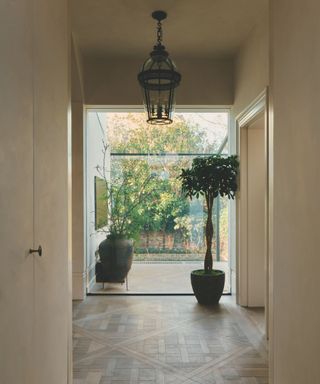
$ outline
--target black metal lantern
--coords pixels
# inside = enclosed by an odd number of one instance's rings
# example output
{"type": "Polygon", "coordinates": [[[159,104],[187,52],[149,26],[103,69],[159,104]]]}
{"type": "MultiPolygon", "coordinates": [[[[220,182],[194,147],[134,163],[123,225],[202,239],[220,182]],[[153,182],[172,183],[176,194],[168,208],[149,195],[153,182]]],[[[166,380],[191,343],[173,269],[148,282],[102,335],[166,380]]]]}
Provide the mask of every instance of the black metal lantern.
{"type": "Polygon", "coordinates": [[[143,91],[144,102],[148,115],[147,122],[151,124],[168,124],[172,123],[172,116],[175,104],[175,89],[179,84],[182,76],[176,71],[176,67],[174,63],[169,57],[168,53],[162,43],[162,26],[161,21],[168,17],[165,11],[156,11],[152,13],[152,17],[158,21],[157,26],[157,43],[154,48],[149,57],[144,63],[141,71],[138,75],[138,79],[143,91]]]}

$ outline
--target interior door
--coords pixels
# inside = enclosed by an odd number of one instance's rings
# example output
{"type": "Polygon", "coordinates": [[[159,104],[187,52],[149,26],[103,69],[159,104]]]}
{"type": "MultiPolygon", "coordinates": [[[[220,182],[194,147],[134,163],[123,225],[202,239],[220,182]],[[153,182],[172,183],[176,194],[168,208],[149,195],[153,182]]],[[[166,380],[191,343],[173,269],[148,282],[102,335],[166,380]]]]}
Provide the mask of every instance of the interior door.
{"type": "Polygon", "coordinates": [[[35,259],[35,320],[35,359],[38,363],[34,379],[35,384],[65,384],[70,370],[71,332],[71,273],[69,241],[71,224],[69,220],[71,205],[69,180],[71,176],[69,169],[71,157],[69,149],[70,142],[68,114],[69,110],[69,46],[67,1],[62,0],[34,0],[36,5],[34,9],[35,31],[34,38],[36,47],[34,83],[35,94],[34,153],[34,195],[35,241],[43,246],[43,256],[35,259]],[[48,2],[55,15],[54,19],[48,10],[48,2]]]}
{"type": "Polygon", "coordinates": [[[26,1],[21,1],[18,8],[13,2],[10,7],[4,2],[0,2],[0,42],[1,56],[0,89],[0,213],[1,220],[0,227],[1,260],[0,273],[0,383],[32,384],[32,356],[30,352],[33,346],[34,277],[34,255],[29,255],[28,250],[33,244],[33,126],[32,57],[30,53],[31,31],[25,19],[27,8],[26,1]]]}
{"type": "Polygon", "coordinates": [[[61,0],[22,0],[16,2],[0,1],[0,46],[1,52],[0,91],[0,233],[1,255],[0,280],[0,383],[17,384],[64,384],[70,382],[71,320],[71,306],[70,271],[68,242],[70,223],[68,219],[70,206],[68,199],[70,187],[67,182],[70,178],[68,148],[69,139],[68,124],[69,55],[68,2],[61,0]],[[37,249],[40,244],[44,250],[41,257],[37,252],[29,254],[29,248],[37,249]]]}

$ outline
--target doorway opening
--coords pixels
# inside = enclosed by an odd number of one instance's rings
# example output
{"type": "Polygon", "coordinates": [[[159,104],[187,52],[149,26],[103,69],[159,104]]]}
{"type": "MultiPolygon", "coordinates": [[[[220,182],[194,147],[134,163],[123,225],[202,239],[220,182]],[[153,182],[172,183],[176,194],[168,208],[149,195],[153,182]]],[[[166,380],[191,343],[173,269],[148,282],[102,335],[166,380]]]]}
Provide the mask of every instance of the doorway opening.
{"type": "MultiPolygon", "coordinates": [[[[148,125],[145,121],[145,113],[139,109],[88,109],[87,114],[85,138],[86,144],[86,234],[87,292],[97,294],[192,294],[190,279],[190,271],[203,268],[203,260],[205,251],[204,232],[205,205],[201,199],[190,200],[183,195],[178,177],[182,168],[188,168],[195,157],[218,153],[227,156],[229,152],[229,122],[230,118],[228,110],[181,110],[176,113],[174,123],[167,126],[148,125]],[[111,228],[106,218],[106,211],[114,209],[114,220],[121,220],[128,215],[126,224],[134,240],[134,255],[132,265],[127,277],[127,284],[112,283],[97,281],[96,275],[97,263],[101,262],[98,250],[99,245],[111,228]],[[106,198],[105,181],[113,188],[118,200],[111,203],[106,198]]],[[[226,199],[217,198],[213,213],[214,231],[214,243],[213,248],[214,268],[224,270],[226,274],[225,294],[231,292],[229,260],[230,251],[229,208],[231,203],[226,199]]]]}
{"type": "Polygon", "coordinates": [[[266,336],[268,336],[268,325],[269,307],[268,292],[269,288],[268,233],[268,134],[267,95],[264,91],[237,119],[238,152],[240,163],[240,198],[237,203],[237,302],[242,306],[256,309],[252,312],[256,317],[259,327],[264,328],[266,336]]]}

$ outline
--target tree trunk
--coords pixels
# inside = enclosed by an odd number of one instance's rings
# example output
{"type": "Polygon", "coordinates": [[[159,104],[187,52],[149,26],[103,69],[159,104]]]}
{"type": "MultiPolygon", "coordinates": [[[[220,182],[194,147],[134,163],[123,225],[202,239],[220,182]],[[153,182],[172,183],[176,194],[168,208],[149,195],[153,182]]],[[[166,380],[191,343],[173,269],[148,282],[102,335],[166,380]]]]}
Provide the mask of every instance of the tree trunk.
{"type": "Polygon", "coordinates": [[[164,227],[162,230],[162,248],[165,249],[166,245],[166,232],[164,227]]]}
{"type": "Polygon", "coordinates": [[[212,271],[213,260],[212,255],[212,249],[213,229],[212,214],[213,204],[213,200],[210,196],[206,197],[207,207],[208,211],[206,225],[206,253],[204,263],[204,268],[206,272],[208,272],[212,271]]]}

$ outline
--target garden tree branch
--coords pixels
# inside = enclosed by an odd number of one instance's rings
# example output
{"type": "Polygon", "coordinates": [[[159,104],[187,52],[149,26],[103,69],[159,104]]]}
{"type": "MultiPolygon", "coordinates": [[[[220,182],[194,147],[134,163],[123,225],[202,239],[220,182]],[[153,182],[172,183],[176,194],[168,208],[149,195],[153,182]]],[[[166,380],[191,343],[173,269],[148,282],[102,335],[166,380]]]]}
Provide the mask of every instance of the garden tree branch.
{"type": "Polygon", "coordinates": [[[107,153],[109,147],[103,139],[102,142],[102,165],[96,167],[98,174],[104,181],[106,189],[106,197],[108,208],[106,213],[109,225],[108,232],[104,229],[101,231],[117,236],[126,236],[130,237],[130,226],[133,222],[131,217],[134,212],[142,203],[145,198],[153,194],[153,190],[146,192],[151,179],[155,177],[149,174],[141,180],[137,179],[137,173],[139,170],[133,162],[128,162],[129,168],[121,168],[122,176],[113,177],[111,173],[109,178],[108,176],[107,163],[107,153]],[[133,170],[129,167],[133,166],[133,170]]]}
{"type": "Polygon", "coordinates": [[[148,196],[149,196],[154,192],[152,191],[145,195],[143,195],[144,189],[147,185],[149,182],[153,177],[150,174],[144,181],[141,188],[139,193],[138,194],[137,201],[133,203],[130,210],[128,210],[128,214],[134,209],[142,202],[142,198],[148,196]]]}
{"type": "MultiPolygon", "coordinates": [[[[121,207],[120,195],[121,197],[120,192],[122,192],[123,191],[125,186],[126,180],[127,179],[123,178],[121,183],[117,190],[115,197],[113,198],[114,200],[111,199],[111,209],[120,211],[119,210],[120,205],[121,207]]],[[[119,211],[115,216],[111,211],[112,218],[111,225],[112,226],[113,225],[116,231],[120,233],[121,234],[124,232],[120,231],[121,225],[121,216],[119,211]]],[[[112,192],[115,189],[111,187],[112,192]]],[[[126,218],[122,217],[122,221],[126,218]]]]}
{"type": "MultiPolygon", "coordinates": [[[[106,196],[105,196],[107,200],[106,210],[105,215],[106,213],[106,217],[108,217],[108,212],[110,208],[109,205],[108,196],[110,192],[107,178],[106,169],[106,157],[108,146],[102,138],[102,145],[103,147],[102,152],[103,156],[102,165],[102,169],[98,164],[96,167],[97,172],[101,178],[104,182],[105,187],[106,191],[106,196]]],[[[100,228],[96,231],[99,232],[107,233],[107,232],[104,228],[100,228]]]]}

